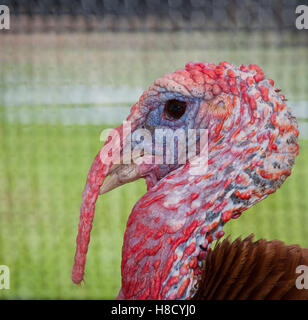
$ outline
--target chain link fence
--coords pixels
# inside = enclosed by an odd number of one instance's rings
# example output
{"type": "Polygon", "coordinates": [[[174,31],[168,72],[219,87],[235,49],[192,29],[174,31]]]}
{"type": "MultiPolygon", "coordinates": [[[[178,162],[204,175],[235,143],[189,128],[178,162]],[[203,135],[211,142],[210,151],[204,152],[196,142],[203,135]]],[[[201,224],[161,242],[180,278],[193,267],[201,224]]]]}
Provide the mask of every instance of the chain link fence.
{"type": "Polygon", "coordinates": [[[189,61],[206,61],[216,63],[225,60],[235,64],[259,64],[268,78],[272,78],[285,95],[298,120],[300,128],[300,151],[292,175],[277,192],[245,213],[241,218],[228,223],[224,230],[234,238],[254,233],[257,238],[278,239],[308,247],[306,232],[308,217],[307,187],[308,173],[308,80],[308,30],[297,30],[295,26],[296,15],[295,10],[298,5],[308,5],[307,1],[283,0],[257,1],[221,0],[217,1],[185,0],[156,1],[152,0],[107,0],[101,1],[71,0],[15,1],[1,0],[0,4],[10,7],[10,30],[0,30],[0,265],[7,265],[11,272],[11,290],[0,290],[0,299],[25,298],[61,299],[74,298],[115,298],[120,286],[121,246],[127,218],[133,206],[146,190],[143,180],[110,192],[98,201],[86,269],[86,282],[80,287],[75,286],[70,279],[82,191],[91,161],[101,146],[100,133],[105,127],[113,127],[123,120],[140,95],[156,78],[183,66],[189,61]]]}

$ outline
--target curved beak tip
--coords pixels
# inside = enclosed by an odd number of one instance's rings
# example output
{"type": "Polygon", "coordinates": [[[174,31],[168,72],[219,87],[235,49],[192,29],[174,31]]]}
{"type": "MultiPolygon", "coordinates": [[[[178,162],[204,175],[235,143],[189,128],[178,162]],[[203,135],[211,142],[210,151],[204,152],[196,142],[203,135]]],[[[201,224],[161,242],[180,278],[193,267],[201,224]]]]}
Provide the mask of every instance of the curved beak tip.
{"type": "Polygon", "coordinates": [[[142,177],[141,176],[139,172],[138,168],[136,164],[116,164],[111,167],[108,180],[104,183],[100,190],[99,194],[101,195],[106,193],[120,186],[133,181],[137,180],[142,177]]]}

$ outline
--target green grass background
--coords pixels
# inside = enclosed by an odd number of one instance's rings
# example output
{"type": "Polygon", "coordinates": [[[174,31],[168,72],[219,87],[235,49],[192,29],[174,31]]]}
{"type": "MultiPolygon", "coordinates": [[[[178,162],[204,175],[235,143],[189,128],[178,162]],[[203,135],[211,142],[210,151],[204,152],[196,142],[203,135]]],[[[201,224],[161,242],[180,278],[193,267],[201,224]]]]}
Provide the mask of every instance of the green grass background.
{"type": "MultiPolygon", "coordinates": [[[[116,34],[20,35],[0,37],[1,46],[0,100],[0,265],[5,264],[11,268],[11,290],[0,290],[0,299],[106,299],[115,297],[120,287],[120,268],[122,239],[127,218],[134,204],[145,191],[145,184],[142,180],[122,187],[99,198],[97,206],[86,268],[85,282],[80,286],[73,285],[70,276],[74,253],[81,195],[89,167],[101,144],[99,137],[104,126],[75,126],[12,123],[7,121],[6,113],[9,107],[1,98],[7,87],[40,85],[53,86],[86,84],[93,85],[122,85],[147,87],[155,78],[184,65],[186,61],[195,60],[217,62],[225,60],[235,63],[257,63],[262,66],[266,74],[274,79],[290,100],[308,100],[307,62],[308,48],[298,46],[280,47],[275,38],[270,35],[240,35],[232,42],[227,35],[221,34],[220,41],[217,33],[199,34],[116,34]]],[[[226,234],[235,237],[255,233],[256,238],[280,239],[288,243],[297,243],[308,247],[306,232],[308,220],[307,182],[308,178],[308,141],[300,140],[300,151],[292,174],[277,192],[244,213],[240,219],[230,221],[225,228],[226,234]]],[[[53,108],[54,112],[63,107],[55,104],[51,106],[18,106],[19,110],[36,108],[37,112],[44,108],[53,108]]],[[[75,105],[65,105],[71,109],[75,105]]]]}

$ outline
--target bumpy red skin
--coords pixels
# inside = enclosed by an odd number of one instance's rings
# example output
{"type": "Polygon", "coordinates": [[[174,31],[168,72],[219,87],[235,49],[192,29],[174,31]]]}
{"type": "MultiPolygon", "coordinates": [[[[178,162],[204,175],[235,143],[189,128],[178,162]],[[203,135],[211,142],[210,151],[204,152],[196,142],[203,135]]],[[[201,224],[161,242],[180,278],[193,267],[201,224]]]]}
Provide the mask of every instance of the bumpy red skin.
{"type": "MultiPolygon", "coordinates": [[[[242,212],[277,190],[289,175],[298,151],[297,139],[298,135],[297,123],[281,96],[273,86],[273,81],[265,78],[261,68],[255,65],[237,67],[224,61],[218,65],[206,63],[188,63],[185,68],[178,70],[159,79],[143,94],[138,103],[134,105],[128,118],[137,126],[144,122],[149,111],[156,107],[150,103],[159,98],[160,92],[175,92],[190,99],[197,99],[199,106],[194,122],[194,128],[207,128],[209,132],[209,159],[207,173],[202,176],[194,176],[189,173],[190,163],[167,174],[137,202],[128,220],[124,240],[122,254],[122,286],[118,299],[190,299],[195,291],[205,252],[200,246],[207,249],[213,240],[220,238],[223,234],[222,227],[229,219],[239,217],[242,212]]],[[[81,219],[77,241],[77,250],[73,272],[73,280],[78,283],[82,280],[86,253],[94,210],[94,205],[99,189],[109,169],[101,165],[97,158],[90,171],[81,209],[81,219]]]]}

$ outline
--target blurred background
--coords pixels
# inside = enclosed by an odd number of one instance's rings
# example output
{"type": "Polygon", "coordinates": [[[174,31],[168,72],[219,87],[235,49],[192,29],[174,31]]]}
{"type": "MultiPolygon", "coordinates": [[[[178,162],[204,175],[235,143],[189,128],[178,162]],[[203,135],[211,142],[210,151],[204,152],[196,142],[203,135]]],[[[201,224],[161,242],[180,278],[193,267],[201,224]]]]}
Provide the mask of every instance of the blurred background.
{"type": "Polygon", "coordinates": [[[0,290],[0,299],[115,299],[120,287],[121,246],[127,218],[134,204],[146,190],[143,180],[114,190],[98,200],[86,268],[85,283],[78,287],[71,282],[71,269],[73,262],[81,196],[88,170],[94,157],[101,146],[100,134],[103,129],[117,125],[128,115],[130,108],[140,95],[156,78],[183,66],[189,61],[204,61],[216,63],[226,61],[236,64],[260,64],[268,78],[272,78],[285,95],[300,124],[300,151],[292,175],[276,193],[243,214],[240,219],[231,221],[225,227],[226,234],[233,238],[254,233],[256,238],[280,239],[289,244],[296,243],[308,247],[307,227],[308,215],[308,30],[296,30],[295,7],[308,1],[284,0],[210,0],[171,0],[167,1],[151,0],[19,0],[11,1],[1,0],[0,4],[10,7],[10,30],[0,30],[0,264],[9,266],[11,273],[11,290],[0,290]]]}

